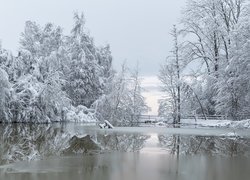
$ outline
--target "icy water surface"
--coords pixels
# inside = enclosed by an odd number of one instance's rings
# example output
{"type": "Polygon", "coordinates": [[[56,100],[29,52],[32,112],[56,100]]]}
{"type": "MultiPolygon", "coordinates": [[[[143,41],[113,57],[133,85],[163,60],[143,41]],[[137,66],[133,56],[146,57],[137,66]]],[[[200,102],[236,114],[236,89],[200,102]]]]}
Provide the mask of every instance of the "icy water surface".
{"type": "Polygon", "coordinates": [[[250,130],[216,129],[177,129],[153,127],[129,128],[116,128],[113,130],[101,130],[94,126],[88,126],[77,124],[32,125],[18,124],[6,125],[0,124],[0,180],[43,180],[55,179],[66,180],[82,179],[91,180],[125,180],[129,179],[134,180],[159,180],[163,179],[194,180],[233,180],[237,179],[246,180],[250,179],[250,130]],[[79,149],[80,146],[71,151],[67,151],[73,136],[82,137],[88,135],[102,149],[91,149],[90,146],[84,146],[87,151],[79,149]]]}

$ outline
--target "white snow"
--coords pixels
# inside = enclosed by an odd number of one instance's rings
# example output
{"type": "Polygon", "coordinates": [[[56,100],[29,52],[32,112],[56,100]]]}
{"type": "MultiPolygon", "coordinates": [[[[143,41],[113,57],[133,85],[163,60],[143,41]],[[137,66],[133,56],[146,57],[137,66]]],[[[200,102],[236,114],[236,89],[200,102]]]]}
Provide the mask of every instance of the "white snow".
{"type": "Polygon", "coordinates": [[[227,120],[204,120],[198,119],[196,122],[195,119],[182,119],[181,122],[182,124],[193,125],[197,125],[205,127],[229,127],[229,126],[232,122],[233,121],[227,120]]]}
{"type": "Polygon", "coordinates": [[[92,110],[89,109],[84,106],[80,105],[76,107],[71,107],[71,108],[68,112],[66,116],[66,118],[68,121],[79,122],[90,123],[95,122],[97,121],[92,110]]]}
{"type": "Polygon", "coordinates": [[[231,122],[230,127],[235,128],[250,128],[250,119],[246,120],[240,121],[235,121],[231,122]]]}
{"type": "Polygon", "coordinates": [[[114,127],[109,121],[105,120],[104,123],[99,124],[99,127],[102,129],[106,128],[110,128],[113,129],[114,127]]]}
{"type": "Polygon", "coordinates": [[[115,127],[108,121],[106,120],[104,121],[108,127],[113,129],[115,127]]]}
{"type": "Polygon", "coordinates": [[[182,124],[193,125],[199,125],[205,127],[219,127],[236,128],[250,128],[250,119],[238,121],[226,120],[202,120],[198,119],[196,122],[194,119],[184,119],[180,121],[182,124]]]}
{"type": "MultiPolygon", "coordinates": [[[[205,120],[197,119],[197,121],[194,120],[196,119],[182,119],[181,121],[181,125],[197,125],[203,127],[210,127],[233,128],[250,128],[250,119],[238,121],[226,120],[205,120]]],[[[166,126],[167,124],[162,122],[158,122],[157,124],[156,122],[156,126],[166,126]],[[164,124],[166,125],[163,125],[164,124]]]]}

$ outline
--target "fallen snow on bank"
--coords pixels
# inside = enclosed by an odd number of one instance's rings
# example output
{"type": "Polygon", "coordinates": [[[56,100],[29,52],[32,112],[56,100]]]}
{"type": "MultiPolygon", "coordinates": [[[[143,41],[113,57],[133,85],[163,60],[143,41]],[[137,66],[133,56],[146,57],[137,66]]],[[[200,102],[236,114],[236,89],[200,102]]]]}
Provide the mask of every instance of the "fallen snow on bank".
{"type": "Polygon", "coordinates": [[[204,127],[219,127],[236,128],[250,128],[250,119],[246,120],[239,121],[223,120],[199,120],[195,121],[194,119],[185,119],[181,120],[181,123],[187,125],[198,125],[204,127]]]}
{"type": "Polygon", "coordinates": [[[235,121],[231,122],[230,127],[237,128],[250,128],[250,119],[246,120],[240,121],[235,121]]]}
{"type": "Polygon", "coordinates": [[[90,123],[97,122],[97,120],[94,115],[94,114],[91,110],[84,106],[80,105],[76,107],[71,107],[71,108],[68,112],[66,116],[66,118],[68,121],[75,122],[79,122],[90,123]]]}

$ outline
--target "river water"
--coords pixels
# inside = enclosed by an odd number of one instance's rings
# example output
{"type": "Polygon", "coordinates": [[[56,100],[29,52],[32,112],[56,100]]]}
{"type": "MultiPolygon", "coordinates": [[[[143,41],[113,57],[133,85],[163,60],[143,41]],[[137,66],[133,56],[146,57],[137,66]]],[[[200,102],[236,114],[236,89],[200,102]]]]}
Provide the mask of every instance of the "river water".
{"type": "Polygon", "coordinates": [[[62,124],[40,125],[16,124],[6,125],[0,124],[0,180],[60,180],[76,180],[80,179],[93,180],[159,180],[164,179],[175,180],[233,180],[237,179],[246,180],[250,180],[250,131],[245,129],[236,130],[232,129],[179,128],[149,127],[124,128],[106,129],[104,130],[92,125],[78,124],[62,124]],[[91,139],[102,149],[88,149],[88,151],[82,151],[78,147],[69,153],[65,153],[70,144],[71,140],[75,135],[80,138],[90,134],[91,139]]]}

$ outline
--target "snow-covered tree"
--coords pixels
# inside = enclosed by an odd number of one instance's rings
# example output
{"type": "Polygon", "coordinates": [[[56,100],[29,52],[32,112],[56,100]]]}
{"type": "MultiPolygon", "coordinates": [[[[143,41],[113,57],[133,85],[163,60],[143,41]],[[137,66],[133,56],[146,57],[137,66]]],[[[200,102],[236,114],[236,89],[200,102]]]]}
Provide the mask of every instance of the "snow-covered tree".
{"type": "Polygon", "coordinates": [[[130,126],[134,125],[138,123],[139,117],[142,113],[147,112],[148,108],[145,102],[145,100],[141,93],[142,92],[138,71],[139,70],[135,70],[133,74],[128,74],[128,70],[124,63],[120,72],[114,76],[113,81],[110,82],[105,91],[108,94],[103,95],[99,100],[95,102],[95,105],[99,114],[99,118],[111,121],[115,125],[123,125],[130,126]]]}
{"type": "Polygon", "coordinates": [[[69,40],[68,44],[69,48],[68,51],[70,58],[70,71],[69,76],[67,82],[67,91],[69,95],[73,102],[74,106],[82,105],[90,107],[94,101],[98,99],[98,97],[102,95],[103,91],[102,85],[100,81],[101,70],[101,66],[99,64],[103,63],[101,56],[98,60],[98,50],[95,46],[93,40],[87,33],[85,29],[85,22],[83,14],[79,15],[80,14],[75,13],[74,19],[75,23],[73,28],[71,32],[71,36],[67,39],[69,40]]]}
{"type": "MultiPolygon", "coordinates": [[[[199,94],[200,100],[205,112],[210,115],[219,114],[226,115],[230,118],[237,119],[236,117],[240,117],[240,114],[248,112],[241,109],[249,104],[245,99],[247,93],[248,86],[246,74],[248,73],[247,67],[248,61],[247,63],[248,56],[245,48],[249,39],[248,33],[249,20],[249,11],[248,2],[244,0],[226,1],[228,0],[189,0],[186,7],[183,12],[183,17],[181,21],[183,28],[181,31],[185,38],[183,52],[188,63],[195,62],[200,69],[198,77],[200,82],[202,83],[202,93],[199,94]],[[242,102],[245,106],[241,105],[242,102]]],[[[199,92],[199,87],[197,90],[196,87],[192,87],[193,92],[199,92]]]]}
{"type": "Polygon", "coordinates": [[[11,67],[17,67],[15,78],[11,93],[12,97],[10,103],[12,117],[12,121],[19,122],[46,122],[62,120],[62,115],[63,109],[69,105],[69,100],[62,88],[65,83],[64,76],[61,68],[62,64],[61,60],[59,58],[60,49],[63,45],[62,32],[60,27],[56,27],[49,23],[44,26],[46,27],[41,27],[34,22],[27,21],[26,24],[24,33],[22,33],[21,44],[18,56],[11,63],[11,67]]]}
{"type": "Polygon", "coordinates": [[[244,118],[244,114],[249,114],[250,100],[249,102],[250,78],[249,76],[250,72],[250,55],[249,51],[250,45],[250,22],[248,17],[239,22],[239,24],[233,35],[231,39],[232,43],[231,44],[231,48],[232,56],[229,63],[225,69],[218,83],[219,89],[217,98],[216,103],[217,101],[217,110],[218,112],[226,115],[230,118],[237,119],[235,120],[244,118]]]}
{"type": "Polygon", "coordinates": [[[181,74],[182,66],[180,54],[180,46],[178,42],[178,34],[176,26],[175,25],[172,31],[172,35],[174,39],[174,47],[172,53],[171,57],[170,55],[169,57],[164,65],[162,65],[160,70],[159,77],[160,81],[164,84],[163,91],[167,93],[165,94],[168,96],[167,100],[171,102],[170,103],[172,107],[173,112],[172,112],[174,120],[174,123],[180,123],[181,113],[181,74]]]}
{"type": "Polygon", "coordinates": [[[139,121],[140,115],[148,111],[148,108],[145,102],[145,97],[141,95],[143,90],[141,86],[141,80],[139,74],[139,69],[138,64],[136,68],[136,69],[131,72],[131,75],[129,81],[129,96],[130,98],[128,100],[131,101],[127,103],[130,108],[127,108],[128,114],[131,114],[130,119],[131,124],[134,123],[138,123],[139,121]]]}
{"type": "Polygon", "coordinates": [[[244,13],[245,5],[245,0],[237,0],[233,1],[221,0],[189,0],[185,9],[183,13],[182,23],[184,27],[182,31],[184,34],[192,37],[187,41],[186,45],[190,52],[189,54],[191,59],[191,61],[199,59],[203,63],[204,63],[208,73],[213,75],[213,76],[217,77],[219,70],[224,68],[228,64],[231,55],[230,50],[232,41],[231,34],[234,30],[241,17],[244,13]]]}
{"type": "Polygon", "coordinates": [[[10,121],[10,113],[8,107],[10,95],[9,92],[10,94],[9,90],[10,86],[8,74],[0,67],[0,122],[3,122],[10,121]]]}
{"type": "Polygon", "coordinates": [[[16,58],[9,51],[5,50],[0,46],[0,55],[1,81],[2,85],[1,94],[1,107],[4,106],[1,110],[2,121],[23,122],[46,122],[68,120],[69,116],[75,119],[71,114],[84,114],[92,105],[97,100],[104,94],[107,94],[107,85],[113,82],[114,72],[112,66],[112,57],[109,45],[98,47],[95,46],[93,38],[86,32],[84,16],[76,13],[74,17],[75,23],[70,35],[66,36],[62,33],[62,29],[58,26],[48,23],[44,26],[40,26],[35,22],[27,21],[25,25],[24,31],[21,35],[19,52],[16,58]],[[6,101],[6,94],[10,95],[6,101]],[[6,87],[7,79],[9,83],[6,87]],[[66,114],[70,112],[70,116],[66,114]]]}
{"type": "Polygon", "coordinates": [[[182,114],[184,114],[184,116],[188,116],[192,115],[196,116],[196,114],[198,114],[203,115],[206,120],[206,114],[210,114],[210,109],[207,109],[208,106],[204,106],[207,104],[207,99],[204,90],[206,90],[207,89],[206,84],[206,82],[204,82],[204,78],[192,76],[186,76],[185,79],[182,84],[182,88],[183,96],[186,98],[183,98],[182,105],[183,109],[182,114]]]}

